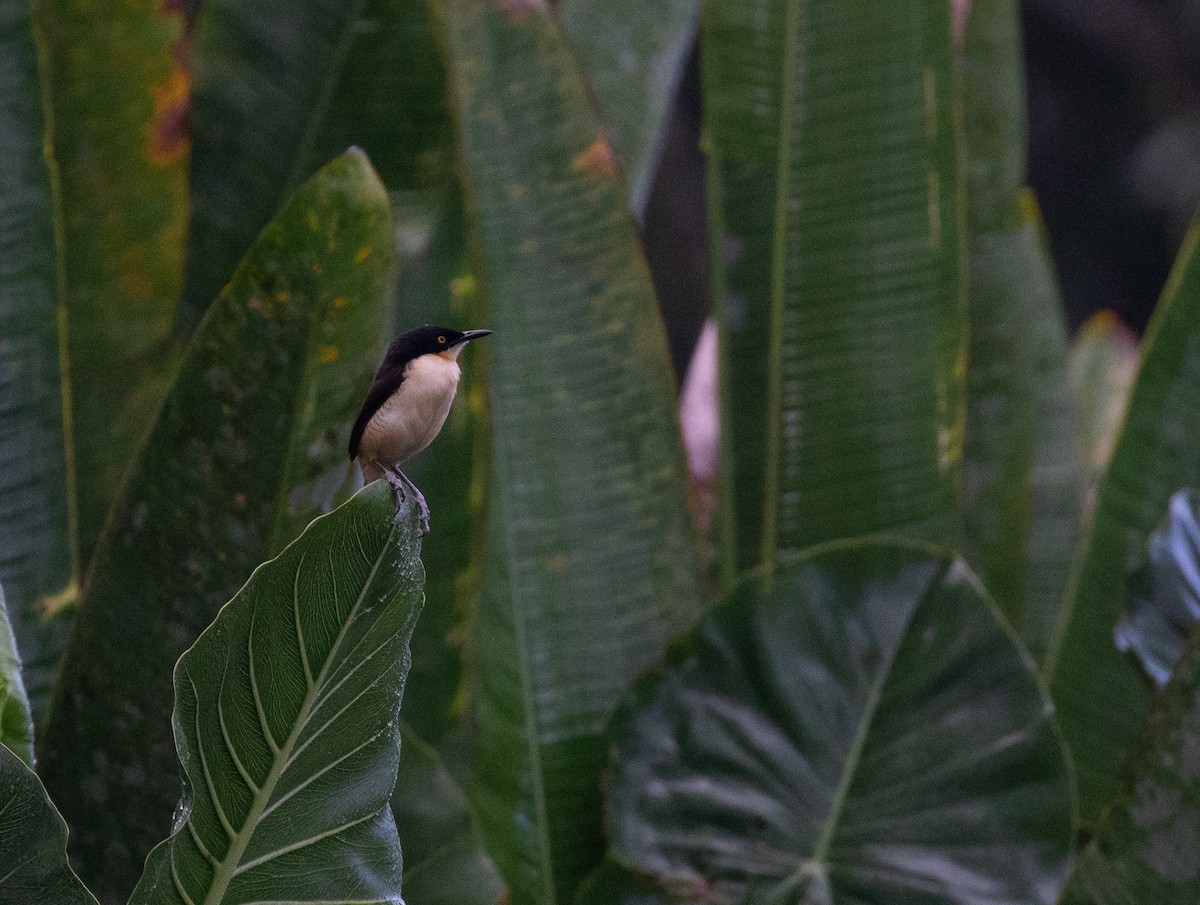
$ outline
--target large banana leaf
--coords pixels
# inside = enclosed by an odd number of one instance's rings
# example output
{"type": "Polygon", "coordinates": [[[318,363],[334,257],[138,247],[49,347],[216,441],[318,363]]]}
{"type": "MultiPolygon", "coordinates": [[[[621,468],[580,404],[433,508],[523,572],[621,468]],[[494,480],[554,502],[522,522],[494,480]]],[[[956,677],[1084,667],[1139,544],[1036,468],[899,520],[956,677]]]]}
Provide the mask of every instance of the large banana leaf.
{"type": "Polygon", "coordinates": [[[39,600],[64,594],[72,577],[72,543],[68,533],[67,464],[64,451],[58,339],[59,297],[52,179],[43,150],[46,134],[29,0],[0,0],[0,158],[4,165],[0,183],[0,543],[0,578],[8,593],[10,616],[28,670],[27,679],[36,699],[45,699],[60,647],[38,609],[39,600]]]}
{"type": "Polygon", "coordinates": [[[0,905],[96,905],[96,901],[73,873],[67,861],[67,829],[61,817],[55,809],[36,774],[8,749],[0,744],[0,905]]]}
{"type": "Polygon", "coordinates": [[[1200,633],[1195,631],[1168,687],[1153,708],[1136,757],[1125,771],[1118,793],[1106,809],[1103,825],[1082,855],[1062,899],[1062,905],[1189,905],[1200,900],[1200,863],[1195,856],[1200,837],[1200,711],[1196,704],[1200,690],[1200,633]]]}
{"type": "Polygon", "coordinates": [[[684,490],[685,470],[675,410],[675,388],[648,274],[628,214],[627,197],[569,51],[544,2],[449,1],[445,5],[446,45],[490,326],[495,329],[489,387],[493,445],[488,558],[477,630],[479,750],[472,791],[486,839],[517,905],[562,903],[601,854],[598,778],[604,751],[602,728],[613,706],[631,679],[659,658],[668,638],[691,622],[700,606],[696,557],[684,490]]]}
{"type": "Polygon", "coordinates": [[[615,745],[607,824],[616,860],[655,879],[673,901],[717,903],[767,902],[848,905],[870,902],[916,905],[1030,905],[1053,902],[1071,845],[1072,799],[1068,768],[1049,700],[1031,661],[963,562],[917,546],[855,541],[821,547],[778,571],[771,591],[750,583],[704,620],[661,670],[644,681],[613,723],[615,745]]]}
{"type": "Polygon", "coordinates": [[[589,85],[596,96],[607,136],[628,177],[632,207],[639,219],[644,212],[657,169],[660,150],[685,65],[695,40],[700,7],[698,0],[671,0],[649,4],[639,0],[564,0],[559,9],[560,20],[589,85]]]}
{"type": "Polygon", "coordinates": [[[187,210],[188,112],[190,81],[183,47],[180,5],[156,0],[97,3],[87,0],[41,0],[37,5],[49,109],[50,136],[59,176],[59,221],[69,357],[70,441],[74,462],[67,485],[77,499],[79,561],[86,566],[131,458],[144,439],[178,362],[178,347],[169,340],[182,277],[187,210]]]}
{"type": "Polygon", "coordinates": [[[362,153],[351,151],[312,177],[260,237],[193,338],[171,392],[98,548],[41,746],[43,776],[72,828],[80,873],[105,901],[128,893],[145,853],[166,831],[176,794],[174,752],[170,727],[172,665],[259,563],[278,552],[328,505],[347,473],[345,438],[379,357],[378,325],[384,319],[392,246],[389,207],[382,187],[362,153]]]}
{"type": "Polygon", "coordinates": [[[185,334],[193,329],[254,238],[298,185],[330,157],[352,144],[366,148],[390,190],[410,189],[446,177],[450,127],[442,65],[431,33],[426,4],[417,0],[259,0],[208,0],[203,6],[195,34],[194,146],[191,175],[193,213],[189,238],[188,274],[177,326],[185,334]]]}
{"type": "Polygon", "coordinates": [[[196,903],[333,902],[401,905],[401,853],[389,799],[396,781],[400,749],[399,712],[409,658],[409,640],[421,606],[423,578],[415,506],[411,502],[397,512],[389,486],[377,481],[331,514],[317,520],[277,558],[261,566],[178,663],[174,679],[176,703],[173,722],[184,779],[183,795],[171,837],[153,850],[129,905],[192,905],[196,903]]]}
{"type": "Polygon", "coordinates": [[[969,357],[964,451],[963,510],[965,550],[998,604],[1037,653],[1048,643],[1064,588],[1075,536],[1045,524],[1057,514],[1045,504],[1066,493],[1078,510],[1078,486],[1069,449],[1073,434],[1068,405],[1053,424],[1037,416],[1043,399],[1068,399],[1061,303],[1051,265],[1039,237],[1039,223],[1024,190],[1026,144],[1025,97],[1017,3],[1013,0],[978,0],[970,5],[963,52],[965,134],[968,159],[967,219],[969,230],[969,357]],[[1067,483],[1062,492],[1043,485],[1033,494],[1034,469],[1040,443],[1051,441],[1067,445],[1066,466],[1056,475],[1067,483]],[[1051,570],[1041,566],[1048,553],[1057,554],[1057,584],[1045,586],[1051,570]],[[1036,531],[1044,547],[1034,548],[1029,541],[1036,531]]]}
{"type": "Polygon", "coordinates": [[[779,553],[833,538],[890,530],[949,542],[957,537],[957,492],[962,458],[961,409],[965,359],[964,257],[949,4],[902,0],[882,5],[864,0],[717,0],[704,6],[704,73],[716,290],[721,311],[724,457],[727,477],[723,557],[725,578],[757,564],[772,568],[779,553]]]}
{"type": "MultiPolygon", "coordinates": [[[[440,762],[435,752],[402,723],[401,728],[401,758],[397,780],[390,802],[404,855],[403,886],[405,901],[410,905],[499,905],[503,898],[504,886],[496,867],[484,850],[464,794],[440,762]]],[[[426,616],[431,605],[427,602],[422,614],[426,616]]]]}
{"type": "Polygon", "coordinates": [[[22,674],[22,667],[6,606],[4,592],[0,587],[0,743],[18,756],[31,767],[34,761],[33,742],[33,726],[22,674]]]}
{"type": "Polygon", "coordinates": [[[1095,822],[1146,713],[1150,686],[1133,659],[1116,649],[1113,629],[1127,608],[1129,571],[1139,562],[1148,537],[1166,509],[1170,496],[1181,487],[1200,485],[1200,448],[1194,440],[1200,433],[1200,264],[1196,253],[1200,230],[1192,227],[1144,340],[1143,360],[1130,397],[1125,421],[1107,472],[1100,485],[1089,534],[1054,643],[1047,655],[1045,670],[1051,683],[1062,725],[1077,765],[1082,815],[1086,822],[1095,822]]]}

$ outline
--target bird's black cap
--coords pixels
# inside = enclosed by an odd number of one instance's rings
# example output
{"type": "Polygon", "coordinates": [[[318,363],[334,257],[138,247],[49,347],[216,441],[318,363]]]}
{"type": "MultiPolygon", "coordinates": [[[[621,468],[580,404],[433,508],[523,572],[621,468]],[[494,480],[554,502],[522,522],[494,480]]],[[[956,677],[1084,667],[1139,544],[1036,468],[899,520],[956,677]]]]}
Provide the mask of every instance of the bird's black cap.
{"type": "Polygon", "coordinates": [[[367,423],[383,404],[401,385],[407,365],[414,359],[423,355],[443,353],[471,341],[492,334],[491,330],[482,329],[462,331],[435,325],[425,325],[402,334],[390,344],[352,429],[348,450],[351,460],[358,455],[358,447],[367,423]]]}
{"type": "Polygon", "coordinates": [[[492,334],[490,330],[476,330],[460,331],[436,325],[425,325],[406,332],[392,342],[387,351],[383,366],[403,364],[423,354],[440,353],[472,340],[492,334]]]}

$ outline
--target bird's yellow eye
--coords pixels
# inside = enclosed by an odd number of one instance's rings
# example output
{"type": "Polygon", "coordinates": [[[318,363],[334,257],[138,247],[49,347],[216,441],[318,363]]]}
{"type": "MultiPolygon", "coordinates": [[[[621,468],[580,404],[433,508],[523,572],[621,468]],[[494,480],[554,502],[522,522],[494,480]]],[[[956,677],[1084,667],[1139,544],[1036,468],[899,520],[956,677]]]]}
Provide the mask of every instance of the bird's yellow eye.
{"type": "Polygon", "coordinates": [[[438,337],[438,342],[441,344],[445,344],[446,340],[446,336],[442,335],[438,337]]]}

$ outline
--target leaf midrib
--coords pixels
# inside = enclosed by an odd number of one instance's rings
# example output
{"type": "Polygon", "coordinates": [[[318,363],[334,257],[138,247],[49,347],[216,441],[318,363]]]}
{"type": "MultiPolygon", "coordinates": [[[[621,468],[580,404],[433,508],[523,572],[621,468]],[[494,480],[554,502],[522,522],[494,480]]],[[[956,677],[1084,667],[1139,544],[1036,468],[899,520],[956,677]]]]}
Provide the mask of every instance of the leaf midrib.
{"type": "Polygon", "coordinates": [[[850,788],[856,777],[864,749],[882,698],[883,691],[888,683],[898,654],[917,614],[941,585],[950,567],[944,564],[931,578],[905,620],[888,655],[887,661],[880,670],[870,689],[837,786],[831,799],[829,811],[824,827],[813,848],[811,856],[803,861],[777,888],[794,888],[810,876],[817,875],[827,879],[828,855],[848,801],[850,788]]]}
{"type": "Polygon", "coordinates": [[[780,131],[777,154],[772,245],[767,399],[765,431],[764,497],[762,549],[763,584],[768,591],[772,582],[777,552],[778,506],[782,433],[782,397],[783,313],[786,290],[786,274],[789,170],[791,162],[792,122],[791,110],[795,95],[797,43],[799,39],[801,0],[790,0],[787,7],[781,60],[780,131]]]}
{"type": "Polygon", "coordinates": [[[214,869],[213,879],[202,905],[220,905],[225,892],[236,873],[249,842],[253,836],[262,813],[286,767],[302,730],[306,726],[314,704],[318,698],[347,631],[374,580],[390,546],[396,527],[394,522],[353,606],[347,615],[317,678],[308,691],[298,713],[291,733],[275,755],[273,764],[261,787],[255,795],[243,824],[222,861],[214,869]]]}

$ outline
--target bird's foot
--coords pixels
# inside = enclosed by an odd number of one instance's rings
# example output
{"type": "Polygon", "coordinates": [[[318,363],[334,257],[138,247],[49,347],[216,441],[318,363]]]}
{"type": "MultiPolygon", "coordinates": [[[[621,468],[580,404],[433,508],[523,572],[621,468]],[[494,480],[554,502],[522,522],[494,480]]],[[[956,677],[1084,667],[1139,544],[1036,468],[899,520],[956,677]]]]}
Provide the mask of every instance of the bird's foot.
{"type": "Polygon", "coordinates": [[[400,503],[405,499],[404,492],[405,488],[411,490],[418,508],[420,529],[423,536],[430,534],[430,525],[429,510],[425,499],[418,487],[396,466],[392,471],[387,472],[389,482],[396,489],[400,503]]]}
{"type": "Polygon", "coordinates": [[[406,500],[406,484],[402,477],[397,475],[390,470],[385,470],[384,474],[389,484],[392,489],[398,506],[406,500]]]}

